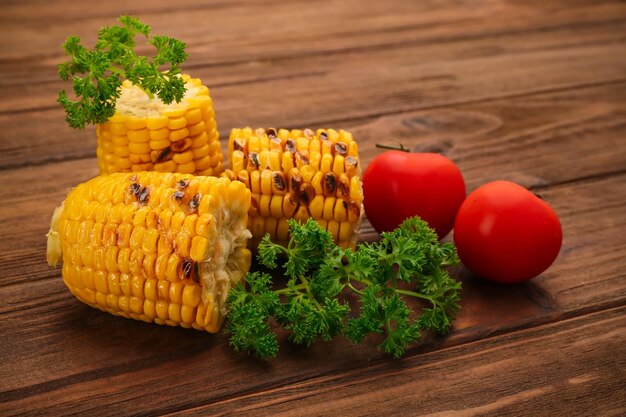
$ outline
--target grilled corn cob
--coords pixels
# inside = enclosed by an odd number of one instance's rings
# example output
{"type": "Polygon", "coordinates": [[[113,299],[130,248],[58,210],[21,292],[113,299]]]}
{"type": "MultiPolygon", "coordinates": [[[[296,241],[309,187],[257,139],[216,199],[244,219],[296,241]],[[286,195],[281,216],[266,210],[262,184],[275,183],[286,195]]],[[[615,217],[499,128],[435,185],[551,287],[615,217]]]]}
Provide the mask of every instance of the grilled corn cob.
{"type": "Polygon", "coordinates": [[[95,178],[76,187],[53,215],[47,248],[48,263],[55,266],[62,258],[64,283],[77,298],[89,305],[113,314],[148,322],[201,329],[211,332],[218,331],[226,311],[225,302],[230,286],[242,279],[250,264],[251,254],[245,247],[250,234],[246,228],[247,214],[250,204],[250,193],[242,184],[223,178],[149,172],[119,173],[95,178]]]}
{"type": "Polygon", "coordinates": [[[97,154],[100,174],[119,172],[142,171],[154,170],[162,172],[192,173],[196,175],[219,175],[224,171],[223,160],[211,97],[208,88],[198,79],[193,79],[183,74],[187,90],[183,100],[166,105],[158,98],[149,98],[145,92],[127,80],[123,82],[120,96],[116,104],[116,113],[106,123],[98,125],[97,130],[98,141],[97,154]]]}
{"type": "Polygon", "coordinates": [[[353,247],[356,242],[363,212],[362,205],[361,169],[358,157],[358,147],[350,132],[320,129],[315,132],[309,129],[301,130],[234,128],[230,135],[228,150],[231,168],[223,174],[232,180],[240,180],[252,191],[252,201],[247,224],[253,235],[250,247],[254,247],[267,232],[273,241],[284,243],[288,240],[288,219],[293,218],[303,221],[310,217],[331,233],[335,241],[342,247],[353,247]]]}

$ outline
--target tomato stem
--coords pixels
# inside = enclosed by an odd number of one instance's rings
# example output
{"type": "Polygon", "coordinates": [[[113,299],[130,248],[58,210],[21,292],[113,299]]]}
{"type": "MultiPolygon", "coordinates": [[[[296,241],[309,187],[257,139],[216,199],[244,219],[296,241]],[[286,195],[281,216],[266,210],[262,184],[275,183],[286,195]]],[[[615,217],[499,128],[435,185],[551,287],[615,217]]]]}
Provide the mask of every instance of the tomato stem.
{"type": "Polygon", "coordinates": [[[376,147],[381,149],[396,150],[409,153],[410,151],[410,149],[404,147],[404,145],[402,143],[398,142],[399,146],[386,145],[382,144],[377,144],[375,145],[376,147]]]}

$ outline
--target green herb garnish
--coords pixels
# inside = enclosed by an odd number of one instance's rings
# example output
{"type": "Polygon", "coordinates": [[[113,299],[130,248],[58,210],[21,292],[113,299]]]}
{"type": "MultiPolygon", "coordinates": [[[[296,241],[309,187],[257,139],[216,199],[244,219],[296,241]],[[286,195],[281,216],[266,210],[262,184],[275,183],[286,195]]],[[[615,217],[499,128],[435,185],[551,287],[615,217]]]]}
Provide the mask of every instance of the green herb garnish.
{"type": "Polygon", "coordinates": [[[440,244],[436,234],[420,218],[409,218],[392,232],[382,234],[379,242],[358,245],[356,250],[342,249],[334,244],[330,234],[310,219],[304,224],[289,220],[291,239],[286,247],[273,243],[267,234],[259,245],[258,259],[261,265],[276,270],[280,261],[288,278],[287,286],[276,290],[268,273],[253,272],[246,275],[247,288],[240,283],[231,290],[228,297],[229,309],[225,330],[230,336],[230,343],[237,352],[243,350],[263,358],[277,356],[278,340],[272,329],[275,322],[289,332],[289,339],[295,343],[309,345],[319,339],[327,341],[342,334],[354,343],[361,343],[369,334],[383,334],[384,340],[377,348],[396,357],[403,355],[408,345],[420,339],[422,330],[430,330],[440,334],[448,332],[459,307],[460,283],[450,277],[444,268],[458,263],[455,246],[450,243],[440,244]],[[353,312],[344,296],[353,292],[358,298],[358,312],[353,312]],[[426,304],[415,311],[407,303],[407,299],[417,299],[426,304]]]}
{"type": "Polygon", "coordinates": [[[72,128],[84,128],[86,124],[96,124],[105,122],[114,115],[116,102],[120,95],[122,82],[124,78],[143,89],[150,98],[157,96],[166,104],[181,100],[185,92],[185,87],[179,66],[187,57],[185,43],[167,36],[157,35],[150,37],[150,26],[142,23],[135,17],[122,16],[118,19],[123,25],[101,28],[94,49],[90,50],[81,45],[81,39],[76,36],[69,36],[63,45],[64,52],[72,59],[58,65],[58,75],[64,81],[72,81],[76,102],[70,99],[64,89],[59,94],[58,102],[65,108],[66,120],[72,128]],[[156,48],[157,52],[152,58],[137,55],[133,50],[137,33],[145,36],[148,43],[156,48]]]}

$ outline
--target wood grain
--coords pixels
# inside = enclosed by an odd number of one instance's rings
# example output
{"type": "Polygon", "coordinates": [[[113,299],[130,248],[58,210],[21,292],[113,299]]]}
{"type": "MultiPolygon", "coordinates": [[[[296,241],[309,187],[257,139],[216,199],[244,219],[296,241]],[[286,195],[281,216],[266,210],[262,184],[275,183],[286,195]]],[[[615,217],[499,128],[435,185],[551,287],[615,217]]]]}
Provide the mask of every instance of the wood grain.
{"type": "MultiPolygon", "coordinates": [[[[352,415],[551,415],[625,415],[626,359],[626,141],[626,3],[615,0],[475,0],[415,0],[223,1],[80,2],[76,0],[3,2],[0,29],[0,202],[0,415],[155,415],[159,414],[352,415]],[[563,248],[555,264],[534,281],[506,287],[478,280],[461,265],[452,272],[463,282],[462,309],[448,337],[427,336],[398,362],[375,351],[376,339],[357,347],[342,339],[305,349],[282,341],[279,359],[265,362],[231,351],[226,337],[126,320],[96,311],[74,299],[60,280],[60,271],[45,264],[45,236],[53,208],[63,199],[68,189],[96,174],[94,130],[69,130],[54,99],[62,84],[56,79],[55,64],[63,58],[58,45],[72,32],[92,43],[96,30],[122,13],[137,14],[159,32],[187,40],[191,56],[188,69],[210,84],[223,137],[233,126],[342,127],[355,132],[364,166],[376,155],[374,143],[401,141],[415,151],[443,152],[459,164],[470,190],[492,179],[513,180],[541,194],[558,212],[564,229],[563,248]]],[[[377,234],[367,223],[360,238],[374,240],[377,234]]]]}
{"type": "MultiPolygon", "coordinates": [[[[233,64],[228,72],[222,67],[199,67],[192,72],[211,86],[219,121],[218,126],[224,137],[233,126],[257,126],[314,127],[343,124],[355,119],[371,119],[388,114],[557,90],[624,80],[626,65],[621,57],[626,48],[626,20],[616,26],[600,24],[579,29],[577,38],[571,38],[571,27],[523,34],[503,34],[497,37],[459,39],[448,44],[402,45],[375,50],[351,51],[340,54],[233,64]]],[[[62,111],[55,102],[59,89],[68,87],[55,81],[30,87],[17,84],[7,86],[0,101],[0,124],[6,126],[0,148],[0,169],[94,155],[94,128],[75,132],[66,125],[62,111]]]]}
{"type": "Polygon", "coordinates": [[[214,415],[252,415],[297,416],[313,414],[320,416],[398,415],[462,416],[483,415],[525,415],[532,409],[531,415],[552,416],[579,415],[623,415],[626,411],[623,388],[626,381],[626,350],[626,309],[622,307],[553,324],[483,340],[478,342],[405,359],[399,362],[383,361],[343,372],[336,372],[284,387],[275,387],[179,412],[171,415],[209,414],[214,415]],[[617,380],[623,389],[614,389],[617,380]],[[472,381],[470,389],[465,383],[472,381]]]}

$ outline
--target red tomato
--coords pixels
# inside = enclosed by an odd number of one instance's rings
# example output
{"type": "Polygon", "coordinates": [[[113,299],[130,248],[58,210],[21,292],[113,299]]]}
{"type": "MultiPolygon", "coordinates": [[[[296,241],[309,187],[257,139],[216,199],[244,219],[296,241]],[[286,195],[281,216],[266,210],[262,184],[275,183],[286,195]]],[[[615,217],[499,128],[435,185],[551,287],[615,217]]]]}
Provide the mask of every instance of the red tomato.
{"type": "Polygon", "coordinates": [[[449,159],[441,155],[432,153],[410,153],[398,151],[388,151],[377,156],[369,164],[363,176],[364,207],[367,217],[378,232],[394,230],[405,218],[417,215],[427,222],[436,232],[441,239],[452,229],[456,214],[465,197],[465,185],[463,177],[457,166],[449,159]]]}
{"type": "Polygon", "coordinates": [[[546,270],[555,260],[560,250],[562,241],[562,230],[560,222],[555,212],[548,204],[520,185],[505,181],[495,181],[479,187],[469,195],[459,210],[454,227],[454,241],[457,247],[459,256],[464,265],[478,276],[500,283],[515,283],[529,280],[546,270]]]}

